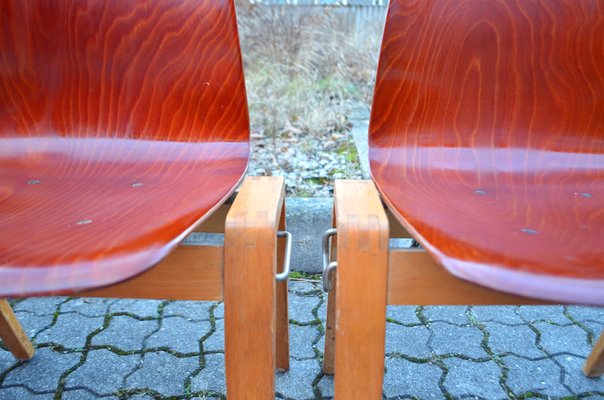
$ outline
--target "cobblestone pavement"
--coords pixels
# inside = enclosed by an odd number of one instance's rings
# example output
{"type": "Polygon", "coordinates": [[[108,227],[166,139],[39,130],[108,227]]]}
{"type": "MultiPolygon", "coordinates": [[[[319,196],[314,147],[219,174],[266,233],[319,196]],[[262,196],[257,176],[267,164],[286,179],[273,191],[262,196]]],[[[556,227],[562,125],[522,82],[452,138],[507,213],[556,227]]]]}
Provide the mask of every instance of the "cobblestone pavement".
{"type": "MultiPolygon", "coordinates": [[[[7,351],[0,350],[0,399],[68,399],[121,398],[144,399],[171,397],[180,398],[221,399],[225,393],[223,345],[223,308],[221,303],[54,298],[24,299],[13,303],[16,314],[37,346],[36,357],[28,363],[16,362],[7,351]]],[[[417,398],[427,399],[456,398],[502,399],[507,398],[604,398],[604,379],[588,379],[581,374],[581,367],[598,335],[604,330],[604,308],[572,307],[388,307],[384,395],[388,399],[417,398]]],[[[313,399],[330,398],[333,393],[333,378],[321,373],[326,297],[315,282],[295,281],[290,283],[291,369],[288,373],[278,373],[276,383],[277,397],[285,399],[313,399]]]]}

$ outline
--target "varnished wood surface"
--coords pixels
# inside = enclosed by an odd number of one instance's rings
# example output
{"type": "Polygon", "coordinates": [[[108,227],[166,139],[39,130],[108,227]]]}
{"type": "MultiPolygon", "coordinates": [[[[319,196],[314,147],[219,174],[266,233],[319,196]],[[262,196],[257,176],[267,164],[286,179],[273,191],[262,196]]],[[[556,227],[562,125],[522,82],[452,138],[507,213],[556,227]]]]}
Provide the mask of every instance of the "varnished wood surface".
{"type": "Polygon", "coordinates": [[[32,358],[35,351],[33,346],[22,327],[19,323],[12,309],[6,300],[0,298],[0,337],[5,345],[14,356],[16,358],[22,360],[28,360],[32,358]]]}
{"type": "Polygon", "coordinates": [[[583,370],[585,375],[589,377],[598,377],[604,375],[604,333],[602,333],[599,338],[595,345],[586,362],[583,370]]]}
{"type": "Polygon", "coordinates": [[[547,302],[528,297],[518,296],[497,290],[493,290],[455,277],[442,267],[423,249],[409,248],[391,249],[389,250],[388,265],[388,305],[422,305],[427,306],[436,305],[440,306],[445,305],[533,305],[552,304],[547,302]]]}
{"type": "Polygon", "coordinates": [[[225,326],[225,353],[227,398],[232,399],[275,399],[274,389],[276,360],[277,300],[277,285],[275,277],[277,270],[277,235],[285,194],[283,177],[247,177],[242,185],[236,200],[228,213],[225,231],[224,300],[225,326]]]}
{"type": "Polygon", "coordinates": [[[220,246],[199,246],[179,245],[160,262],[152,268],[128,280],[102,288],[82,292],[77,296],[88,297],[119,298],[130,298],[172,300],[217,301],[223,300],[223,280],[224,248],[220,246]]]}
{"type": "MultiPolygon", "coordinates": [[[[289,334],[288,292],[289,280],[276,281],[276,296],[275,300],[276,306],[276,345],[275,360],[277,369],[283,371],[288,371],[290,367],[289,334]]],[[[277,240],[277,272],[282,274],[284,267],[287,239],[280,236],[277,240]]],[[[286,218],[286,204],[283,200],[279,224],[279,231],[287,231],[286,218]]]]}
{"type": "Polygon", "coordinates": [[[604,111],[604,2],[589,0],[392,0],[389,9],[379,65],[370,126],[370,154],[372,174],[385,200],[403,224],[443,266],[459,277],[500,290],[553,301],[604,305],[604,111]]]}
{"type": "Polygon", "coordinates": [[[389,230],[388,221],[374,184],[370,181],[347,181],[337,180],[334,186],[334,198],[336,221],[338,233],[337,244],[337,266],[335,325],[335,368],[334,395],[336,399],[359,400],[382,398],[382,388],[384,365],[388,268],[388,246],[389,230]]]}
{"type": "Polygon", "coordinates": [[[243,75],[232,1],[167,0],[163,1],[6,0],[0,4],[0,296],[63,293],[114,283],[144,271],[164,257],[189,231],[234,190],[245,171],[249,153],[249,127],[243,75]]]}

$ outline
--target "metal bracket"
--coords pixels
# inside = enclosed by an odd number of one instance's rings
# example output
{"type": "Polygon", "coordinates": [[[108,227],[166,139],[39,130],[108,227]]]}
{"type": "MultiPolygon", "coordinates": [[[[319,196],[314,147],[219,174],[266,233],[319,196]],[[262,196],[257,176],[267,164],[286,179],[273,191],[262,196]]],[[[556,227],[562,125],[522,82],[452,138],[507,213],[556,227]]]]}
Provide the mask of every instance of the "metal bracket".
{"type": "Polygon", "coordinates": [[[337,228],[332,228],[325,231],[322,237],[323,257],[323,273],[322,278],[323,290],[328,293],[332,288],[332,283],[329,276],[332,271],[337,268],[337,261],[331,261],[331,238],[337,235],[337,228]]]}
{"type": "Polygon", "coordinates": [[[288,279],[290,272],[291,250],[292,248],[292,238],[291,234],[287,231],[277,231],[277,237],[281,238],[286,237],[286,245],[284,259],[283,272],[276,274],[276,281],[285,281],[288,279]]]}

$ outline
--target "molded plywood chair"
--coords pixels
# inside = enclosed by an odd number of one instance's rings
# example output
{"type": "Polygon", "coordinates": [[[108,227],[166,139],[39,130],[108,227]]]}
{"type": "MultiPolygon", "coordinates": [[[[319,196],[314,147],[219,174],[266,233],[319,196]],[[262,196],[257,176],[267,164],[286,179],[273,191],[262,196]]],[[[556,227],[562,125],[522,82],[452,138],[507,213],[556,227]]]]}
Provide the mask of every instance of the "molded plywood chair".
{"type": "MultiPolygon", "coordinates": [[[[0,240],[0,297],[69,294],[94,296],[205,300],[225,300],[227,390],[229,398],[274,398],[274,367],[288,369],[286,275],[276,282],[276,268],[284,263],[286,235],[277,233],[285,228],[282,178],[246,178],[232,204],[221,205],[232,195],[244,176],[249,156],[249,122],[234,6],[231,0],[203,1],[186,0],[154,1],[14,0],[0,5],[0,240]],[[176,246],[193,231],[225,232],[224,246],[198,246],[199,233],[190,235],[183,246],[176,246]]],[[[0,336],[17,358],[31,358],[33,349],[6,301],[1,301],[0,336]]]]}
{"type": "MultiPolygon", "coordinates": [[[[337,254],[337,264],[326,255],[326,287],[336,283],[330,295],[324,371],[333,373],[335,337],[335,395],[341,399],[381,398],[384,357],[385,313],[387,304],[532,304],[546,302],[604,305],[604,50],[604,3],[587,0],[427,0],[393,0],[390,4],[381,51],[370,126],[370,159],[373,182],[336,181],[334,221],[338,236],[331,246],[337,254]],[[414,237],[423,248],[389,249],[389,237],[414,237]],[[378,189],[391,217],[390,222],[381,202],[378,189]]],[[[585,374],[596,377],[604,372],[604,341],[601,337],[585,367],[585,374]]]]}

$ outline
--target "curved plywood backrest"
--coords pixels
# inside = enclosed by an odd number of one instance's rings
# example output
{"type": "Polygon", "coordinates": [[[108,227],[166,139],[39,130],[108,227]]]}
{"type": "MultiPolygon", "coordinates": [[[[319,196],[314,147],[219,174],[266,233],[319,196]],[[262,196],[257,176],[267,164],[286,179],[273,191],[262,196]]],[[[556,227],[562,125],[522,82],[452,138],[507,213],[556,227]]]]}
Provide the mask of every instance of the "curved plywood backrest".
{"type": "Polygon", "coordinates": [[[196,0],[110,1],[69,0],[63,1],[30,0],[2,1],[0,12],[0,137],[27,136],[100,137],[184,141],[248,141],[249,126],[241,59],[233,4],[231,0],[200,1],[196,0]]]}
{"type": "Polygon", "coordinates": [[[456,275],[495,288],[551,300],[604,304],[604,202],[604,2],[589,0],[392,0],[389,8],[380,57],[370,124],[369,151],[372,175],[382,195],[399,219],[437,260],[456,275]]]}
{"type": "Polygon", "coordinates": [[[528,148],[601,154],[604,120],[604,2],[590,0],[392,0],[389,10],[382,47],[371,120],[371,143],[373,147],[412,146],[528,148]]]}

